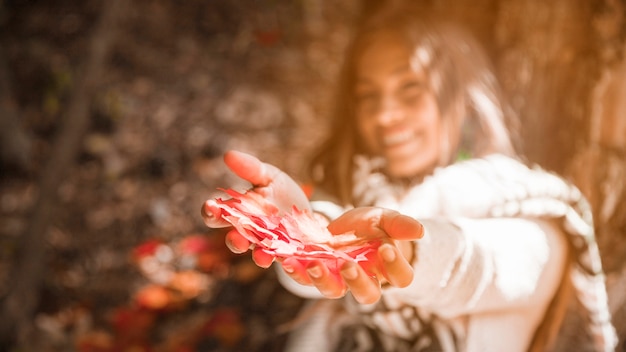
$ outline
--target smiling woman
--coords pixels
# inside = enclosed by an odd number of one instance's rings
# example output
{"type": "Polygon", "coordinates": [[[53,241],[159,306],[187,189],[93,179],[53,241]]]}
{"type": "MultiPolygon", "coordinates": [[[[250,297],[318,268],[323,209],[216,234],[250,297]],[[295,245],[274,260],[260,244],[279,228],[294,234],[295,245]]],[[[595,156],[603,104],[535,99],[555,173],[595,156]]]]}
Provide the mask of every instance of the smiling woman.
{"type": "MultiPolygon", "coordinates": [[[[293,351],[321,350],[317,340],[327,343],[325,350],[427,351],[541,351],[551,348],[572,293],[581,302],[596,351],[612,351],[617,341],[611,324],[602,269],[588,205],[578,189],[553,174],[525,165],[515,152],[508,128],[515,121],[501,98],[497,82],[482,48],[466,33],[450,25],[422,19],[406,10],[392,8],[365,18],[347,53],[341,77],[332,133],[310,165],[317,189],[308,203],[296,181],[275,167],[243,153],[226,153],[225,160],[231,170],[254,186],[248,192],[275,206],[272,216],[288,218],[294,206],[305,212],[316,211],[330,220],[328,229],[332,235],[353,234],[376,251],[367,257],[367,267],[342,259],[328,261],[284,255],[259,244],[242,229],[234,229],[226,236],[232,251],[244,252],[253,247],[252,256],[259,266],[268,267],[275,259],[282,284],[294,293],[303,297],[336,299],[313,312],[313,318],[293,333],[289,346],[293,351]],[[383,243],[372,247],[371,238],[383,243]]],[[[207,201],[203,207],[207,226],[225,225],[215,217],[214,200],[207,201]]]]}
{"type": "Polygon", "coordinates": [[[442,124],[435,94],[430,88],[424,70],[420,67],[413,68],[409,65],[413,55],[409,45],[396,33],[389,31],[372,34],[368,45],[356,62],[355,107],[358,130],[369,153],[383,156],[387,162],[387,172],[392,177],[411,177],[435,168],[441,158],[439,145],[442,134],[442,124]]]}
{"type": "Polygon", "coordinates": [[[516,154],[515,147],[519,142],[513,137],[517,130],[517,118],[503,99],[488,58],[476,40],[466,32],[451,24],[422,19],[414,21],[417,16],[406,12],[389,16],[382,11],[363,22],[346,54],[343,70],[340,75],[330,138],[313,159],[312,174],[346,204],[352,203],[353,171],[352,154],[361,154],[384,157],[387,177],[415,180],[431,173],[435,168],[451,164],[458,160],[496,153],[512,156],[516,154]]]}

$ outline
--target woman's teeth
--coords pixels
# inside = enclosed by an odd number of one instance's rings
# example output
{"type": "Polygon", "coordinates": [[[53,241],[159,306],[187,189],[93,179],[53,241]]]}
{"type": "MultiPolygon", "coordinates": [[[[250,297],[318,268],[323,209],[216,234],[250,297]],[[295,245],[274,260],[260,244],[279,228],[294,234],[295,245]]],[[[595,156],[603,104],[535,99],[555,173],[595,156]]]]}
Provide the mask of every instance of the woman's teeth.
{"type": "Polygon", "coordinates": [[[414,138],[414,134],[410,131],[406,130],[408,131],[405,131],[394,133],[387,134],[383,136],[383,142],[385,146],[393,146],[395,145],[404,143],[414,138]]]}

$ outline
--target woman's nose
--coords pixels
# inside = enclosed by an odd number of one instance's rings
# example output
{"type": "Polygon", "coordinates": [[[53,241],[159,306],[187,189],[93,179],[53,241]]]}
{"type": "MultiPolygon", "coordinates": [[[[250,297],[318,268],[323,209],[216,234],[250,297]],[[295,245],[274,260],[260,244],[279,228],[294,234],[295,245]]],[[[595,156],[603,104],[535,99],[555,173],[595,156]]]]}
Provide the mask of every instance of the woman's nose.
{"type": "Polygon", "coordinates": [[[398,102],[393,99],[384,99],[381,104],[377,116],[377,121],[379,125],[383,126],[387,126],[395,123],[399,121],[403,118],[404,111],[402,107],[398,102]]]}

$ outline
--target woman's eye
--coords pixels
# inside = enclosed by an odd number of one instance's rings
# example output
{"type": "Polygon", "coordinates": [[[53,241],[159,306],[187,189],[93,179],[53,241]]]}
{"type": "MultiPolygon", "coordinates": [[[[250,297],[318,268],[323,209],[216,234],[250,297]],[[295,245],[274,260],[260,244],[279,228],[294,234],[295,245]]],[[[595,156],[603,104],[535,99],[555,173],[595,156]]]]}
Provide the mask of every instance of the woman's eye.
{"type": "Polygon", "coordinates": [[[416,98],[420,96],[425,90],[425,89],[424,85],[420,82],[415,82],[411,81],[404,84],[400,87],[400,95],[404,98],[416,98]]]}
{"type": "Polygon", "coordinates": [[[415,107],[421,105],[422,102],[425,95],[426,90],[420,85],[413,86],[407,87],[405,89],[401,90],[398,96],[398,100],[402,102],[406,107],[415,107]]]}

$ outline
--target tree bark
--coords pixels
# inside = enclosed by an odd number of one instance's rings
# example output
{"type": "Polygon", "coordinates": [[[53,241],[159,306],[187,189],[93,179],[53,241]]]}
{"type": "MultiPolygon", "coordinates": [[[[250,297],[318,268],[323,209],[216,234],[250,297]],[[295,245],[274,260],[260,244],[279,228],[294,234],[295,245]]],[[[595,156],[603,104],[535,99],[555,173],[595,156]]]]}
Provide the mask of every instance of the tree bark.
{"type": "Polygon", "coordinates": [[[16,102],[12,93],[11,77],[6,59],[4,56],[5,51],[0,48],[0,151],[0,174],[3,172],[2,167],[18,168],[21,172],[30,168],[30,164],[32,145],[32,138],[29,134],[23,127],[20,121],[20,117],[16,102]]]}
{"type": "Polygon", "coordinates": [[[547,2],[539,0],[525,1],[500,1],[499,6],[498,21],[494,29],[497,49],[496,61],[501,82],[510,102],[521,118],[523,126],[521,135],[527,159],[562,174],[575,152],[585,143],[587,137],[590,93],[599,76],[599,60],[595,32],[592,26],[595,15],[594,2],[589,0],[559,0],[547,2]]]}
{"type": "Polygon", "coordinates": [[[93,31],[91,44],[84,63],[83,69],[73,89],[73,94],[68,104],[65,116],[49,157],[40,175],[38,199],[34,207],[27,229],[19,240],[18,251],[15,258],[9,290],[3,302],[0,318],[0,344],[7,346],[17,342],[21,345],[27,345],[33,327],[32,321],[38,302],[39,291],[46,271],[46,234],[52,219],[52,211],[57,203],[57,192],[60,184],[69,171],[80,148],[81,141],[89,125],[89,109],[100,78],[103,73],[110,44],[113,39],[123,0],[102,1],[101,16],[93,31]]]}

